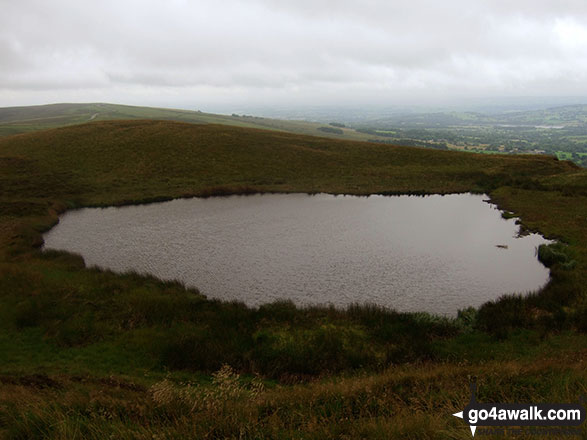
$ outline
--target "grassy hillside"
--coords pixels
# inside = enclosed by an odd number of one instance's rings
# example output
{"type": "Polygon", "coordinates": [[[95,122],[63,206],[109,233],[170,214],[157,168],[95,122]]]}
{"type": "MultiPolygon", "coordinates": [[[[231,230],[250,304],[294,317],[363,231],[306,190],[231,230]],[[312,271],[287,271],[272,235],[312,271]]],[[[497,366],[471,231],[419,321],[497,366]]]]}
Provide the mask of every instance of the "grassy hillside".
{"type": "Polygon", "coordinates": [[[336,140],[223,125],[198,125],[166,121],[102,121],[0,138],[0,438],[375,438],[450,439],[470,438],[468,427],[449,414],[462,410],[469,398],[468,383],[472,375],[478,377],[480,400],[502,402],[574,401],[587,391],[587,241],[587,172],[569,163],[542,156],[492,156],[336,140]],[[146,202],[178,197],[273,191],[368,194],[486,192],[504,208],[521,216],[525,225],[568,243],[544,256],[551,266],[553,281],[541,292],[526,296],[509,296],[449,319],[423,314],[411,314],[358,305],[344,310],[317,307],[300,310],[290,303],[276,303],[251,310],[242,304],[207,300],[195,290],[135,274],[120,275],[84,268],[82,258],[58,252],[40,253],[41,233],[56,223],[58,213],[75,207],[146,202]]]}
{"type": "Polygon", "coordinates": [[[243,115],[222,115],[193,111],[173,109],[142,107],[100,103],[88,104],[54,104],[48,105],[0,108],[0,136],[5,136],[51,128],[80,124],[92,121],[123,120],[140,119],[166,120],[199,124],[220,124],[234,126],[284,131],[293,133],[352,140],[366,141],[372,139],[384,138],[357,132],[348,128],[335,128],[325,124],[302,121],[281,120],[243,115]]]}

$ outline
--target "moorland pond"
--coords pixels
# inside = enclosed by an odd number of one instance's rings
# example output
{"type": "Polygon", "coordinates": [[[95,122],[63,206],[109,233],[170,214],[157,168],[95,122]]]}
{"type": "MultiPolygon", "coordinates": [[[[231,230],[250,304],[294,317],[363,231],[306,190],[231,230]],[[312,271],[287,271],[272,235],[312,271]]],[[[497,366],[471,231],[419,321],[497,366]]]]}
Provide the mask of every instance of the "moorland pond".
{"type": "Polygon", "coordinates": [[[45,248],[65,250],[82,255],[86,264],[119,272],[136,271],[168,280],[178,280],[212,298],[242,301],[251,306],[286,299],[300,305],[331,304],[340,308],[352,303],[372,303],[405,311],[424,311],[453,316],[458,309],[479,305],[507,293],[524,293],[539,289],[548,281],[549,272],[536,258],[536,248],[547,240],[536,234],[521,235],[514,219],[504,219],[500,211],[486,201],[486,196],[468,194],[417,196],[372,196],[368,197],[294,194],[257,195],[183,199],[147,205],[101,208],[87,208],[68,212],[61,217],[58,225],[45,234],[45,248]]]}

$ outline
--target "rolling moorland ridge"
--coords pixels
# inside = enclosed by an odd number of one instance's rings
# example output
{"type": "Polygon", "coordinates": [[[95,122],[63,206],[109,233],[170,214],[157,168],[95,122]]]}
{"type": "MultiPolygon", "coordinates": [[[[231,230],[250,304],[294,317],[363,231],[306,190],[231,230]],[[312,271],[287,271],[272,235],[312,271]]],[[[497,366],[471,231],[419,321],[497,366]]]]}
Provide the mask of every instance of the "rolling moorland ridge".
{"type": "MultiPolygon", "coordinates": [[[[34,106],[0,108],[0,136],[4,136],[44,129],[84,123],[91,121],[145,119],[164,120],[202,124],[215,124],[283,131],[294,133],[366,141],[374,136],[354,131],[349,128],[340,129],[327,124],[314,122],[282,120],[235,114],[231,116],[184,110],[130,106],[101,103],[89,104],[57,104],[34,106]]],[[[385,137],[375,136],[376,139],[385,140],[385,137]]]]}
{"type": "Polygon", "coordinates": [[[547,155],[489,155],[310,136],[203,119],[197,124],[166,120],[148,120],[150,115],[102,119],[97,106],[58,120],[40,113],[25,123],[23,115],[0,113],[5,135],[0,138],[0,437],[10,439],[33,438],[356,438],[471,439],[470,429],[452,415],[468,403],[470,378],[476,377],[480,402],[575,402],[587,389],[587,170],[547,155]],[[443,194],[461,192],[486,193],[509,216],[520,216],[523,226],[560,242],[540,250],[540,259],[551,268],[552,281],[540,292],[509,295],[449,319],[423,313],[405,313],[359,304],[344,310],[322,307],[298,308],[286,301],[255,308],[206,299],[197,290],[145,276],[87,269],[81,257],[61,252],[41,252],[42,234],[56,223],[61,212],[82,207],[146,203],[180,197],[203,197],[266,192],[326,192],[336,194],[443,194]]]}
{"type": "Polygon", "coordinates": [[[587,105],[569,105],[535,110],[507,110],[479,112],[452,111],[422,112],[407,109],[394,111],[392,115],[375,117],[368,112],[329,109],[322,113],[309,113],[316,122],[305,120],[286,120],[235,114],[230,116],[183,110],[128,106],[99,103],[87,104],[57,104],[40,106],[0,108],[0,136],[101,120],[140,119],[171,120],[194,123],[212,123],[284,131],[293,133],[352,140],[387,143],[395,145],[415,146],[492,154],[549,154],[564,160],[570,160],[583,167],[587,166],[587,105]]]}

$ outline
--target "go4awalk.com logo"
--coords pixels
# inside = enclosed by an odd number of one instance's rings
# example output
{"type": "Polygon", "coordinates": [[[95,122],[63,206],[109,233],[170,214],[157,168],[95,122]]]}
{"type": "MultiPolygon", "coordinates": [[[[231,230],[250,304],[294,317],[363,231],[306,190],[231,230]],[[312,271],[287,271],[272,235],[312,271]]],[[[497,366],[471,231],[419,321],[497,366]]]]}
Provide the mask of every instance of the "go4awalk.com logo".
{"type": "Polygon", "coordinates": [[[507,427],[558,427],[563,428],[549,431],[526,431],[527,434],[534,432],[543,436],[552,433],[558,435],[581,435],[580,426],[585,422],[586,414],[584,406],[577,404],[553,404],[547,403],[529,404],[481,403],[476,400],[476,383],[471,383],[471,398],[464,410],[453,415],[463,419],[470,427],[472,435],[475,436],[478,427],[502,427],[502,430],[492,430],[491,434],[507,433],[507,427]]]}

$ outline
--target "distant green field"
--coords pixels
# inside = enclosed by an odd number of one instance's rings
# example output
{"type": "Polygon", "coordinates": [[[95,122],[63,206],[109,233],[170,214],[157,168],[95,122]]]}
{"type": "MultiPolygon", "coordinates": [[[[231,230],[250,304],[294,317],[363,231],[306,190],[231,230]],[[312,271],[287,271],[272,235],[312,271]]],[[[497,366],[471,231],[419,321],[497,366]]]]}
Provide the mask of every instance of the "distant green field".
{"type": "Polygon", "coordinates": [[[556,157],[560,160],[567,160],[572,161],[583,167],[587,167],[587,152],[574,152],[556,151],[556,157]]]}
{"type": "MultiPolygon", "coordinates": [[[[556,154],[557,158],[560,160],[569,160],[572,158],[573,154],[573,153],[561,151],[557,151],[556,154]]],[[[584,157],[587,156],[587,153],[581,152],[577,152],[579,153],[574,153],[580,157],[584,157]]]]}
{"type": "Polygon", "coordinates": [[[587,135],[581,135],[577,136],[568,136],[567,139],[572,141],[577,142],[583,143],[587,142],[587,135]]]}

